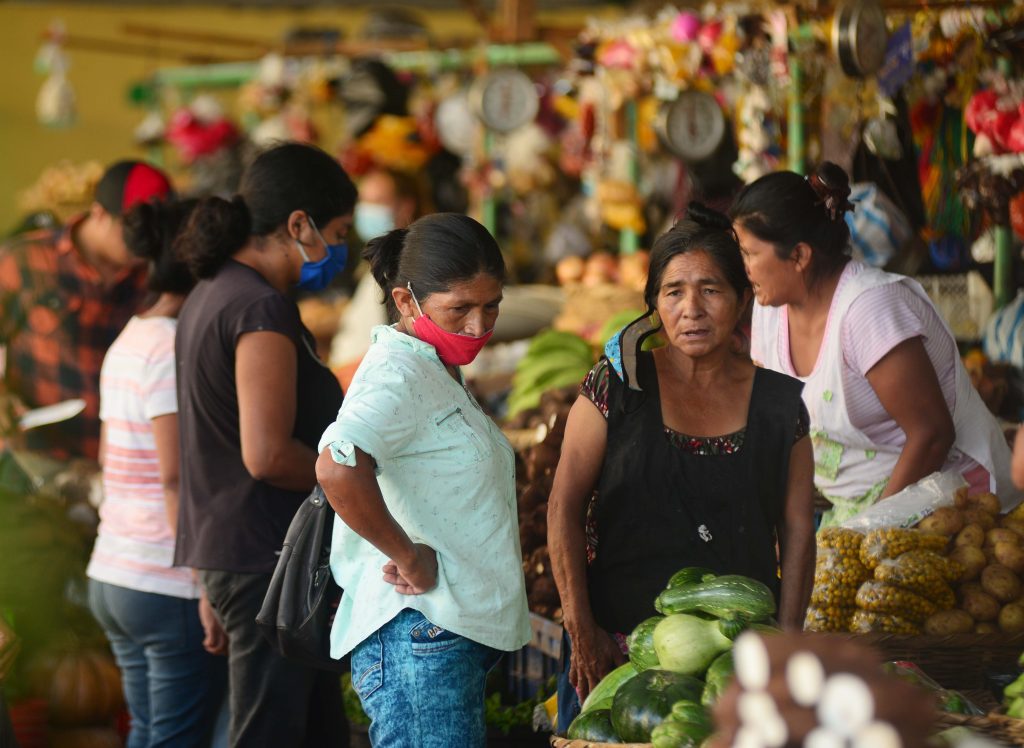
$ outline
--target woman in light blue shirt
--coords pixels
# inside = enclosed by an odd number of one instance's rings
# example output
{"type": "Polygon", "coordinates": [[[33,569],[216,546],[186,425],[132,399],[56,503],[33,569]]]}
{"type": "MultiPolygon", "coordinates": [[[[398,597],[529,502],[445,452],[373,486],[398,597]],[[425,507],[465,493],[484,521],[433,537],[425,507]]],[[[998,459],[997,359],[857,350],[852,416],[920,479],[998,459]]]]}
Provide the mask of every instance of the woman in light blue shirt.
{"type": "Polygon", "coordinates": [[[370,735],[374,747],[474,748],[485,745],[484,682],[502,652],[520,649],[530,637],[517,522],[513,453],[510,445],[465,387],[459,367],[472,361],[494,329],[506,270],[496,241],[478,222],[459,214],[434,214],[370,242],[364,252],[395,325],[374,328],[371,347],[357,371],[337,419],[322,437],[316,475],[336,513],[331,562],[335,578],[345,591],[332,631],[332,656],[339,658],[351,652],[353,685],[372,721],[370,735]]]}

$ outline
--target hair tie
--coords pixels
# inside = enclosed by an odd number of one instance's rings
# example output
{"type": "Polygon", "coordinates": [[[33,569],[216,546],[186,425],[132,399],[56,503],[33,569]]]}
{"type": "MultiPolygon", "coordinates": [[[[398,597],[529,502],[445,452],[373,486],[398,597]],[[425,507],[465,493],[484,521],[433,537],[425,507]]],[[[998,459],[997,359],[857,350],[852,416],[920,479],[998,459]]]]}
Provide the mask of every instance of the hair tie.
{"type": "Polygon", "coordinates": [[[831,187],[816,173],[805,177],[806,181],[818,197],[814,205],[823,205],[831,220],[836,221],[848,211],[854,210],[855,206],[848,200],[849,192],[848,188],[839,190],[831,187]]]}

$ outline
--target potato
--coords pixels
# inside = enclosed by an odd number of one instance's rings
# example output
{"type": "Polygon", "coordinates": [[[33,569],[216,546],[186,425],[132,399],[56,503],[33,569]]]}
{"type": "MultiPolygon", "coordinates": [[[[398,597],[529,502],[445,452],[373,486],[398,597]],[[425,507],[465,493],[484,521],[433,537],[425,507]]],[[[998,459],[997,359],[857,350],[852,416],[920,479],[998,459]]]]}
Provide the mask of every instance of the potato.
{"type": "Polygon", "coordinates": [[[969,505],[968,488],[967,486],[963,486],[957,489],[954,494],[954,504],[957,509],[966,509],[969,505]]]}
{"type": "Polygon", "coordinates": [[[960,607],[970,615],[974,620],[979,622],[994,621],[998,618],[1001,606],[997,600],[983,589],[980,584],[972,582],[961,586],[960,593],[962,602],[960,607]]]}
{"type": "Polygon", "coordinates": [[[935,635],[944,635],[962,633],[970,633],[974,627],[974,621],[965,610],[947,610],[932,615],[925,621],[924,630],[926,634],[935,635]]]}
{"type": "Polygon", "coordinates": [[[985,545],[993,547],[1000,542],[1005,542],[1015,544],[1020,544],[1021,538],[1014,530],[1003,528],[996,528],[990,529],[985,535],[985,545]]]}
{"type": "Polygon", "coordinates": [[[1024,549],[1018,543],[998,542],[993,546],[993,552],[996,562],[1006,567],[1018,575],[1024,572],[1024,549]]]}
{"type": "Polygon", "coordinates": [[[981,574],[981,584],[984,590],[1002,603],[1006,603],[1019,599],[1021,591],[1021,581],[1008,567],[995,563],[986,567],[981,574]]]}
{"type": "Polygon", "coordinates": [[[1007,513],[1007,517],[1011,519],[1017,520],[1024,521],[1024,501],[1016,506],[1007,513]]]}
{"type": "Polygon", "coordinates": [[[966,524],[979,524],[986,531],[995,526],[995,519],[994,515],[975,505],[961,511],[966,524]]]}
{"type": "Polygon", "coordinates": [[[974,633],[981,634],[998,633],[999,629],[996,625],[990,622],[980,622],[975,625],[974,629],[974,633]]]}
{"type": "Polygon", "coordinates": [[[990,492],[985,492],[977,495],[969,496],[967,500],[969,506],[977,507],[994,516],[1000,514],[1001,510],[1001,506],[999,498],[990,492]]]}
{"type": "Polygon", "coordinates": [[[1024,520],[1014,518],[1007,516],[998,517],[998,524],[1000,527],[1012,530],[1024,539],[1024,520]]]}
{"type": "Polygon", "coordinates": [[[976,579],[988,563],[981,549],[972,545],[963,545],[958,547],[951,553],[949,557],[960,565],[964,571],[961,577],[961,581],[968,581],[976,579]]]}
{"type": "Polygon", "coordinates": [[[998,617],[998,623],[1000,630],[1006,633],[1018,633],[1024,631],[1024,602],[1018,601],[1005,605],[1001,610],[998,617]]]}
{"type": "Polygon", "coordinates": [[[952,507],[940,507],[930,515],[919,522],[917,528],[925,532],[944,535],[955,535],[964,527],[964,519],[958,510],[952,507]]]}
{"type": "Polygon", "coordinates": [[[984,543],[986,535],[984,530],[979,524],[966,524],[963,528],[957,535],[955,541],[955,546],[971,546],[980,548],[984,543]]]}

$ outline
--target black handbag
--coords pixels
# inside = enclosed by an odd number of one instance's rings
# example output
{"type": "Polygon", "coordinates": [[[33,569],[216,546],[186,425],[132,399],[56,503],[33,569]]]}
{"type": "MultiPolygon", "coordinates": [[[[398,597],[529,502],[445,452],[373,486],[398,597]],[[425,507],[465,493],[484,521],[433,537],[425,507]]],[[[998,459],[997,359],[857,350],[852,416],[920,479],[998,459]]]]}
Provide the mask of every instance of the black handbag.
{"type": "Polygon", "coordinates": [[[261,608],[255,622],[274,648],[285,657],[321,669],[342,672],[348,669],[348,659],[336,660],[330,657],[330,632],[334,616],[343,593],[334,580],[329,565],[334,514],[321,487],[317,485],[308,498],[301,504],[289,526],[280,555],[261,608]]]}

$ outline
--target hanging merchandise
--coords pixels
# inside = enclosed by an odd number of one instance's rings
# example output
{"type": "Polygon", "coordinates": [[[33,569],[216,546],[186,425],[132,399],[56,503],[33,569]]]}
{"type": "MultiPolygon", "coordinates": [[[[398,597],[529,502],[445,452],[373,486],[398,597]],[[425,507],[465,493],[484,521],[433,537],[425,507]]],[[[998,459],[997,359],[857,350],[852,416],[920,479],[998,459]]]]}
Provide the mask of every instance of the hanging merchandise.
{"type": "Polygon", "coordinates": [[[656,131],[667,148],[685,161],[701,161],[711,156],[723,141],[726,131],[726,120],[718,101],[710,94],[695,90],[688,90],[680,93],[674,101],[663,104],[658,115],[656,131]]]}
{"type": "Polygon", "coordinates": [[[36,55],[35,64],[36,71],[47,76],[37,96],[36,103],[36,114],[39,123],[49,127],[67,127],[74,124],[77,112],[75,94],[67,75],[70,66],[70,62],[62,46],[66,33],[62,22],[58,21],[50,25],[46,40],[36,55]]]}
{"type": "Polygon", "coordinates": [[[232,146],[240,140],[240,133],[237,127],[227,118],[220,103],[211,95],[199,95],[188,106],[180,109],[172,115],[167,134],[167,139],[175,148],[183,163],[190,164],[200,157],[210,155],[221,149],[232,146]]]}
{"type": "Polygon", "coordinates": [[[513,68],[506,68],[492,71],[476,81],[469,91],[469,101],[475,113],[489,130],[500,133],[509,133],[533,121],[536,117],[539,110],[540,99],[534,83],[525,73],[513,68]]]}
{"type": "Polygon", "coordinates": [[[881,68],[884,62],[888,39],[885,16],[885,12],[878,0],[848,0],[837,8],[833,21],[832,44],[844,72],[851,77],[866,77],[874,74],[881,68]]]}

